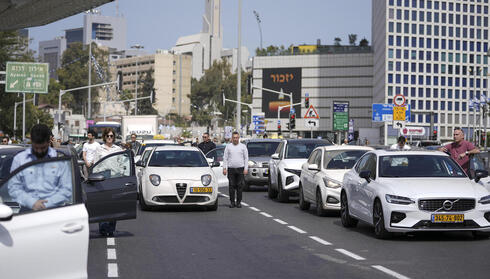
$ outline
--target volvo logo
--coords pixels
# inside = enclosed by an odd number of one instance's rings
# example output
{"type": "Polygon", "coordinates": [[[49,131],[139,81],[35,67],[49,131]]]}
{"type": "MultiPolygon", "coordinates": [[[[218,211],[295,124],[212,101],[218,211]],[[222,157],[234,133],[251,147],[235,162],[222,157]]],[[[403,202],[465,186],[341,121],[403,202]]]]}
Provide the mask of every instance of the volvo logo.
{"type": "Polygon", "coordinates": [[[452,209],[453,205],[454,202],[453,202],[449,200],[445,200],[443,203],[443,209],[447,211],[450,211],[452,209]]]}

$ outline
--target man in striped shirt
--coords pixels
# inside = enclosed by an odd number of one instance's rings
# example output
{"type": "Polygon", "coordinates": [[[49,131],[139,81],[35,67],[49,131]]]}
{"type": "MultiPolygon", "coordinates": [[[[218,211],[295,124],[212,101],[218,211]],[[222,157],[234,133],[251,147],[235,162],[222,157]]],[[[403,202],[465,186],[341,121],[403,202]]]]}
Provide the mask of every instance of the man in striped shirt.
{"type": "Polygon", "coordinates": [[[224,151],[223,168],[223,174],[228,176],[229,184],[230,208],[236,207],[241,209],[242,191],[244,180],[244,175],[248,175],[248,151],[245,145],[239,142],[240,137],[239,133],[235,131],[232,135],[232,144],[227,144],[224,151]],[[235,191],[236,193],[236,204],[235,201],[235,191]]]}

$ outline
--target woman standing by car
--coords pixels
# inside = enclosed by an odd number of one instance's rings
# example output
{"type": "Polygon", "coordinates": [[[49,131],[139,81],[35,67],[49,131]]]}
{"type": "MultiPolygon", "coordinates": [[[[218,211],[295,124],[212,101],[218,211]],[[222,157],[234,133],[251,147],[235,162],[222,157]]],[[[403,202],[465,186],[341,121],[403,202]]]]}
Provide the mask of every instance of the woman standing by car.
{"type": "MultiPolygon", "coordinates": [[[[113,153],[117,152],[122,151],[121,147],[114,144],[115,138],[115,131],[111,128],[105,128],[103,132],[102,137],[104,144],[98,148],[96,156],[98,161],[107,156],[113,153]]],[[[106,236],[113,236],[116,226],[116,221],[112,221],[108,222],[103,222],[99,223],[99,234],[106,236]]]]}

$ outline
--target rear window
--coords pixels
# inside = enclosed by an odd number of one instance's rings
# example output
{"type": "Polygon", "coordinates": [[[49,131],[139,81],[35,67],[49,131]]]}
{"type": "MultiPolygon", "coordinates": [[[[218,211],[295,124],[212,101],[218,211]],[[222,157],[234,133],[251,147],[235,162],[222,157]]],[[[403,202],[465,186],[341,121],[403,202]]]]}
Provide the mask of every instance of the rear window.
{"type": "Polygon", "coordinates": [[[286,154],[285,158],[290,159],[298,158],[301,159],[307,159],[310,155],[311,153],[316,147],[330,145],[328,142],[318,141],[307,141],[303,142],[292,142],[287,144],[286,149],[286,154]]]}
{"type": "Polygon", "coordinates": [[[247,146],[249,157],[270,156],[276,152],[277,146],[281,143],[279,142],[248,142],[247,146]]]}
{"type": "Polygon", "coordinates": [[[166,150],[164,151],[155,151],[151,157],[148,165],[151,167],[208,167],[209,165],[207,161],[201,152],[197,151],[175,150],[166,150]]]}
{"type": "Polygon", "coordinates": [[[367,152],[367,150],[337,150],[325,152],[324,161],[324,169],[348,169],[352,168],[359,158],[367,152]]]}

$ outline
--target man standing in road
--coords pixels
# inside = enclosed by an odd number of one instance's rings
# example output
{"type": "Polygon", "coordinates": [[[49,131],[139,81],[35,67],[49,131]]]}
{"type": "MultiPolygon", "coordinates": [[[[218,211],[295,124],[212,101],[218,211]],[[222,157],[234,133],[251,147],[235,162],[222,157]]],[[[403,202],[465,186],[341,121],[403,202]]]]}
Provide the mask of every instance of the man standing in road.
{"type": "Polygon", "coordinates": [[[202,142],[198,144],[198,148],[205,154],[206,154],[210,151],[216,148],[216,146],[214,142],[213,143],[209,137],[209,133],[204,133],[202,137],[203,139],[203,141],[202,142]]]}
{"type": "Polygon", "coordinates": [[[443,152],[450,153],[451,158],[453,158],[464,170],[470,176],[470,159],[469,155],[476,154],[480,152],[480,150],[474,146],[471,142],[464,140],[464,131],[460,128],[455,128],[453,132],[453,136],[454,142],[450,144],[444,146],[438,149],[438,150],[443,152]]]}
{"type": "Polygon", "coordinates": [[[244,180],[244,175],[248,175],[248,151],[245,145],[239,142],[240,137],[238,132],[234,131],[232,135],[232,144],[227,144],[224,151],[223,168],[223,174],[228,176],[229,184],[230,208],[236,207],[241,209],[242,191],[244,180]],[[236,204],[235,201],[235,191],[236,193],[236,204]]]}
{"type": "Polygon", "coordinates": [[[136,139],[137,139],[137,135],[134,133],[132,133],[131,136],[131,141],[130,143],[132,151],[133,149],[134,154],[136,154],[138,150],[141,145],[136,139]]]}
{"type": "Polygon", "coordinates": [[[85,163],[85,166],[87,169],[91,167],[95,162],[97,151],[100,146],[100,144],[99,143],[95,141],[95,137],[96,133],[92,130],[89,130],[87,134],[88,142],[84,143],[83,148],[83,159],[85,163]]]}

